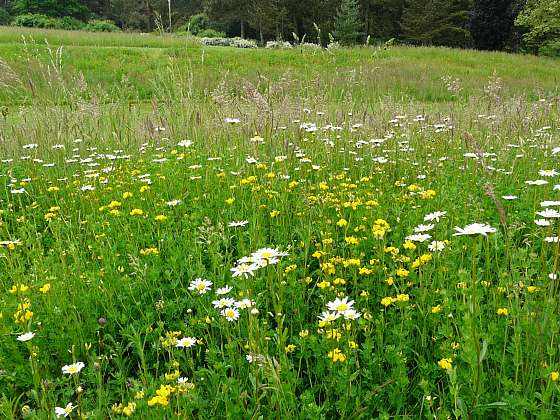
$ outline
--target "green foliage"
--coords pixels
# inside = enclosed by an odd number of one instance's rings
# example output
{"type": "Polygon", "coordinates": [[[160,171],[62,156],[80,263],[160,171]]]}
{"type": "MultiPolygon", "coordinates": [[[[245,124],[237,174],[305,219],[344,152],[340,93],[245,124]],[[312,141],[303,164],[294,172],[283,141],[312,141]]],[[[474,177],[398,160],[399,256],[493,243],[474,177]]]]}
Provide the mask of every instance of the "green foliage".
{"type": "Polygon", "coordinates": [[[17,14],[42,14],[50,16],[59,17],[70,16],[82,19],[86,18],[89,13],[87,6],[78,0],[15,0],[12,7],[17,14]]]}
{"type": "Polygon", "coordinates": [[[557,55],[558,44],[560,43],[560,0],[534,0],[529,2],[521,14],[517,17],[516,24],[526,30],[523,39],[526,46],[533,51],[548,55],[557,55]]]}
{"type": "Polygon", "coordinates": [[[475,0],[470,20],[469,26],[474,42],[474,46],[479,49],[488,50],[502,50],[511,39],[515,19],[520,10],[522,4],[525,0],[521,2],[518,0],[475,0]]]}
{"type": "Polygon", "coordinates": [[[85,23],[79,20],[69,16],[58,18],[36,13],[37,14],[27,14],[19,15],[12,21],[12,25],[16,26],[29,27],[53,29],[76,30],[80,30],[85,27],[85,23]]]}
{"type": "Polygon", "coordinates": [[[539,55],[554,57],[560,57],[560,39],[556,39],[558,40],[553,40],[544,42],[539,48],[539,52],[538,50],[539,55]]]}
{"type": "Polygon", "coordinates": [[[469,17],[469,12],[471,4],[471,0],[455,1],[450,2],[446,0],[409,0],[406,4],[402,17],[401,26],[404,40],[418,44],[431,45],[442,45],[456,47],[468,47],[472,42],[470,34],[466,27],[469,17]]]}
{"type": "Polygon", "coordinates": [[[93,32],[120,32],[121,30],[113,21],[107,20],[90,20],[85,27],[85,30],[93,32]]]}
{"type": "Polygon", "coordinates": [[[11,22],[12,18],[11,16],[5,8],[0,7],[0,25],[7,25],[11,22]]]}
{"type": "Polygon", "coordinates": [[[211,29],[203,29],[197,33],[197,37],[198,36],[202,38],[221,38],[225,37],[225,33],[211,29]]]}
{"type": "Polygon", "coordinates": [[[352,45],[358,42],[359,38],[363,36],[362,27],[363,25],[360,19],[360,10],[358,0],[342,0],[335,19],[333,35],[336,41],[343,45],[352,45]]]}
{"type": "Polygon", "coordinates": [[[210,29],[210,21],[206,13],[200,13],[194,15],[190,17],[186,25],[184,26],[185,30],[193,34],[193,35],[197,35],[202,31],[206,29],[210,29]]]}

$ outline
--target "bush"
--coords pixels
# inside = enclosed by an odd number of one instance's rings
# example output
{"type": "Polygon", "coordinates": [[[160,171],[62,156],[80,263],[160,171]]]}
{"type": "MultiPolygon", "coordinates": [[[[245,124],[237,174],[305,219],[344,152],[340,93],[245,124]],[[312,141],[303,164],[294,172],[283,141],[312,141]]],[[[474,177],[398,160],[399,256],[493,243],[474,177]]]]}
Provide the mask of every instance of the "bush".
{"type": "Polygon", "coordinates": [[[198,36],[202,38],[225,38],[225,33],[223,32],[217,31],[213,29],[205,29],[195,34],[198,36]]]}
{"type": "Polygon", "coordinates": [[[75,18],[68,16],[60,18],[53,18],[56,29],[73,30],[81,30],[85,28],[85,23],[75,18]]]}
{"type": "Polygon", "coordinates": [[[76,30],[84,29],[85,24],[81,21],[75,18],[67,16],[62,18],[57,18],[51,17],[41,14],[24,14],[22,15],[16,16],[12,23],[15,26],[53,29],[76,30]]]}
{"type": "Polygon", "coordinates": [[[29,27],[33,27],[42,28],[49,27],[52,18],[45,15],[39,14],[22,14],[24,15],[19,15],[13,20],[12,24],[15,26],[29,27]]]}
{"type": "Polygon", "coordinates": [[[231,39],[231,45],[232,47],[241,48],[257,48],[257,44],[254,40],[250,40],[236,37],[231,39]]]}
{"type": "Polygon", "coordinates": [[[289,42],[285,41],[268,41],[265,48],[270,49],[288,49],[292,48],[292,46],[289,42]]]}
{"type": "Polygon", "coordinates": [[[187,23],[186,22],[187,27],[186,29],[194,35],[203,36],[198,34],[206,29],[210,29],[209,24],[209,16],[205,13],[199,13],[190,17],[187,23]]]}
{"type": "Polygon", "coordinates": [[[8,25],[11,21],[11,17],[7,10],[3,8],[0,8],[0,25],[8,25]]]}
{"type": "Polygon", "coordinates": [[[318,44],[314,43],[313,43],[303,42],[305,43],[299,44],[299,47],[303,49],[314,50],[321,50],[322,48],[322,46],[318,44]]]}
{"type": "Polygon", "coordinates": [[[231,39],[229,38],[201,38],[200,41],[202,45],[209,46],[230,46],[231,44],[231,39]]]}
{"type": "Polygon", "coordinates": [[[543,44],[539,49],[539,55],[547,56],[552,57],[560,57],[560,39],[557,40],[551,41],[550,41],[543,44]]]}
{"type": "Polygon", "coordinates": [[[237,48],[257,48],[256,42],[252,40],[248,40],[241,38],[201,38],[200,41],[202,45],[209,46],[229,46],[237,48]]]}
{"type": "Polygon", "coordinates": [[[90,20],[85,28],[85,30],[93,32],[120,32],[121,30],[113,21],[109,20],[90,20]]]}

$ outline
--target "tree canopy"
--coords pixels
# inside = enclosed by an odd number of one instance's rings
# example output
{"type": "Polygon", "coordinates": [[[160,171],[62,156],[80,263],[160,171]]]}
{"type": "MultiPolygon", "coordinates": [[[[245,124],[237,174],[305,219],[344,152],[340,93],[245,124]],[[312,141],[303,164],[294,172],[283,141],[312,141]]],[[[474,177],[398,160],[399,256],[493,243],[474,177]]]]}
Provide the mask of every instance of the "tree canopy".
{"type": "Polygon", "coordinates": [[[257,39],[262,43],[269,40],[293,40],[295,35],[299,41],[306,35],[306,39],[328,43],[331,36],[342,44],[362,43],[369,37],[381,41],[393,38],[412,43],[476,48],[490,50],[513,50],[521,46],[530,51],[540,52],[542,46],[560,45],[560,0],[0,0],[0,20],[6,23],[8,14],[12,16],[34,13],[55,17],[71,16],[85,21],[91,19],[110,19],[124,30],[153,31],[157,27],[166,30],[189,30],[192,23],[192,33],[212,32],[257,39]]]}

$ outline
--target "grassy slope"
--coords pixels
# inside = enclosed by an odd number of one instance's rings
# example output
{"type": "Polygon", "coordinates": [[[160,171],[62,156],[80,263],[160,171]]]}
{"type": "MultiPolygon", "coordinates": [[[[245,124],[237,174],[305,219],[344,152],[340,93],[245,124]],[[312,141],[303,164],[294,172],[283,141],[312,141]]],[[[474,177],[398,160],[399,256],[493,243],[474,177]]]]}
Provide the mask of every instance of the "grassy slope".
{"type": "MultiPolygon", "coordinates": [[[[10,65],[22,80],[40,78],[39,74],[45,70],[34,61],[29,65],[28,57],[37,57],[45,63],[49,61],[48,43],[54,56],[57,47],[63,44],[62,63],[65,76],[82,72],[88,84],[106,92],[121,88],[123,79],[128,79],[129,94],[139,100],[146,100],[159,95],[157,84],[165,68],[171,65],[176,66],[186,76],[192,71],[195,89],[200,94],[213,88],[224,78],[235,81],[263,76],[274,81],[290,72],[294,74],[304,83],[319,79],[331,100],[341,99],[347,91],[357,100],[374,100],[379,97],[386,96],[424,102],[444,102],[453,99],[440,79],[445,75],[461,79],[463,97],[480,94],[489,77],[496,73],[503,81],[504,92],[509,96],[527,95],[533,99],[557,91],[560,72],[560,60],[498,53],[488,53],[437,48],[416,48],[396,47],[387,51],[367,48],[338,51],[334,54],[299,50],[281,51],[246,50],[199,46],[192,39],[138,34],[99,34],[0,27],[0,57],[10,65]]],[[[15,90],[0,91],[0,104],[29,101],[31,94],[26,82],[15,90]]]]}

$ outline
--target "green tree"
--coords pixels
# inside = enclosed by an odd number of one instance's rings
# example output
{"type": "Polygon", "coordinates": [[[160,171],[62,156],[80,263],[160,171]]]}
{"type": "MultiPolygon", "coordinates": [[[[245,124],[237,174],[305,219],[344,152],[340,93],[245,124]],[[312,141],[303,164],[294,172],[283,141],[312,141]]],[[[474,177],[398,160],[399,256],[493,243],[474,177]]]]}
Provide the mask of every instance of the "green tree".
{"type": "Polygon", "coordinates": [[[281,16],[284,12],[279,0],[252,0],[248,2],[248,23],[257,30],[261,44],[264,44],[265,39],[265,35],[269,35],[275,33],[277,38],[281,37],[278,33],[278,24],[281,16]]]}
{"type": "Polygon", "coordinates": [[[246,25],[249,19],[249,7],[247,0],[204,0],[204,9],[210,18],[211,20],[222,23],[229,26],[235,25],[239,25],[239,32],[242,38],[245,38],[246,34],[246,25]]]}
{"type": "Polygon", "coordinates": [[[469,20],[469,13],[471,6],[471,0],[409,0],[405,5],[401,21],[402,38],[410,42],[417,44],[424,44],[439,45],[455,47],[466,47],[470,45],[472,41],[467,25],[469,20]]]}
{"type": "Polygon", "coordinates": [[[400,31],[400,22],[404,7],[404,0],[362,0],[361,7],[364,19],[365,29],[365,34],[377,38],[386,39],[399,37],[400,31]]]}
{"type": "Polygon", "coordinates": [[[356,43],[363,34],[362,29],[362,22],[360,16],[360,10],[358,0],[342,0],[339,9],[338,7],[336,18],[334,24],[334,38],[343,45],[351,45],[356,43]]]}
{"type": "Polygon", "coordinates": [[[554,53],[554,55],[560,55],[560,0],[531,0],[519,15],[516,20],[516,25],[526,29],[527,32],[523,35],[524,44],[535,52],[546,53],[554,53]]]}
{"type": "Polygon", "coordinates": [[[70,16],[80,19],[86,19],[89,14],[88,8],[78,0],[15,0],[13,6],[14,10],[17,14],[36,13],[59,17],[70,16]]]}
{"type": "Polygon", "coordinates": [[[475,0],[469,25],[470,31],[476,48],[486,50],[503,50],[507,45],[512,37],[516,15],[519,11],[519,0],[475,0]]]}

